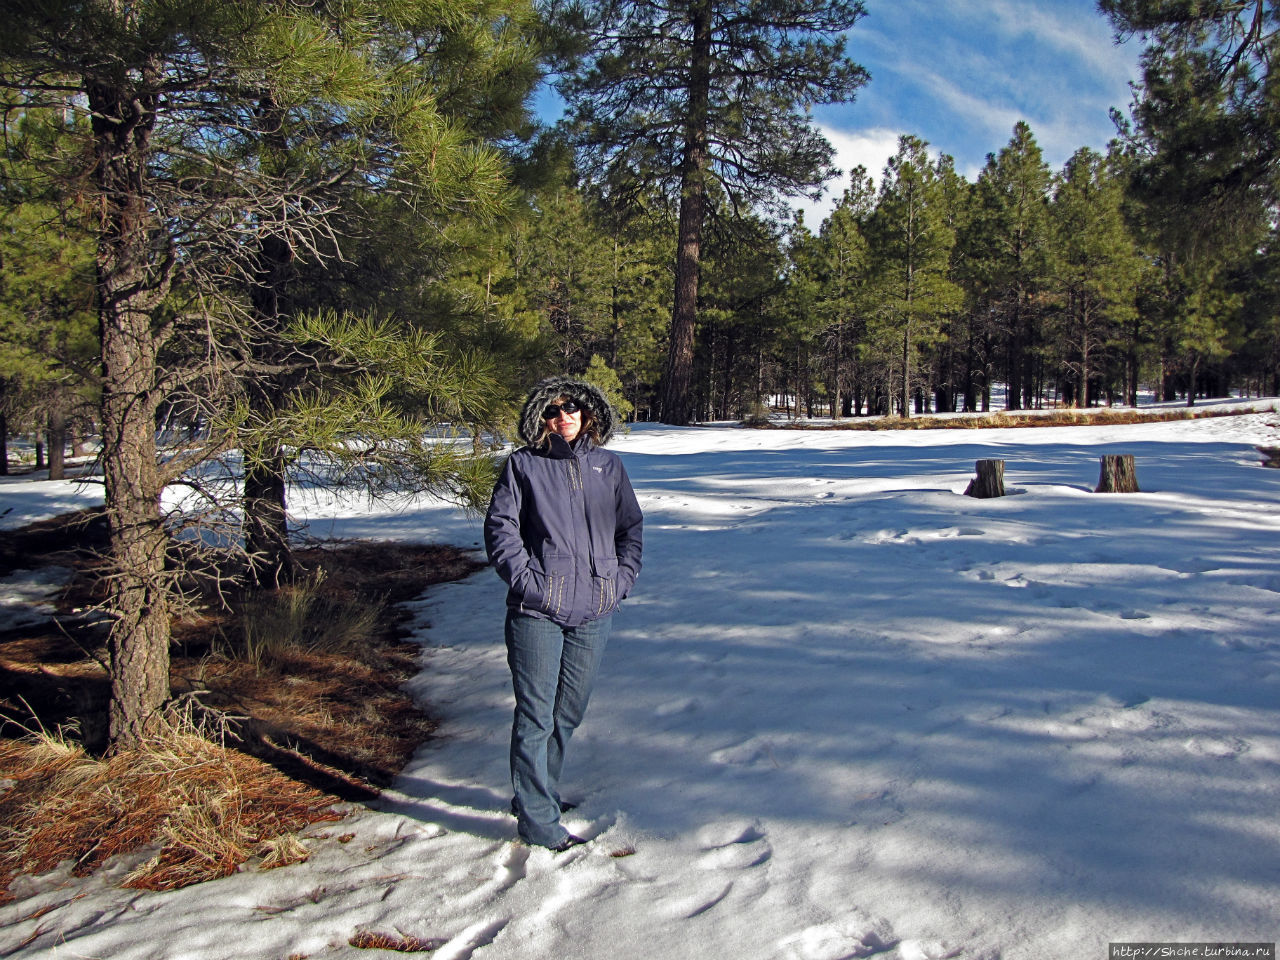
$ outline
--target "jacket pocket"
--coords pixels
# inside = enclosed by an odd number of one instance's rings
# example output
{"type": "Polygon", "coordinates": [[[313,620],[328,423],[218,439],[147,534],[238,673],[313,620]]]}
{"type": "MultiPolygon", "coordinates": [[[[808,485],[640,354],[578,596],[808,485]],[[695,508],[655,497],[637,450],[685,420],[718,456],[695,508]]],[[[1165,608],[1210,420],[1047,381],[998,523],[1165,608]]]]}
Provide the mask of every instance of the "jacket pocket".
{"type": "Polygon", "coordinates": [[[528,576],[521,598],[521,609],[535,611],[554,617],[563,609],[569,573],[572,569],[572,557],[549,555],[538,561],[531,561],[528,568],[528,576]]]}
{"type": "Polygon", "coordinates": [[[616,556],[597,559],[592,579],[592,587],[591,610],[594,617],[602,617],[612,612],[618,604],[617,574],[618,570],[618,562],[616,556]]]}

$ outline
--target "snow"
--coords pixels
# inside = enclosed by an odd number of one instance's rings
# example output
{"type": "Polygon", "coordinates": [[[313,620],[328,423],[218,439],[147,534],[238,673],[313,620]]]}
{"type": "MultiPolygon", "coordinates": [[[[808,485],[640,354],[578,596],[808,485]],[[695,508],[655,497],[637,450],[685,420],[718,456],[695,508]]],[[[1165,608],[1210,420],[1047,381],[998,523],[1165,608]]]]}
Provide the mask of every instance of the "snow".
{"type": "MultiPolygon", "coordinates": [[[[616,441],[646,513],[645,571],[619,616],[592,706],[568,756],[565,793],[580,803],[566,824],[593,842],[560,855],[516,843],[505,764],[512,701],[501,635],[503,589],[491,571],[433,589],[412,604],[425,657],[413,687],[442,723],[377,807],[312,831],[309,862],[158,894],[115,888],[128,862],[81,881],[66,869],[15,884],[20,901],[0,908],[0,949],[24,957],[203,958],[366,957],[347,940],[361,930],[444,940],[434,958],[668,960],[702,957],[820,960],[872,956],[901,960],[1105,958],[1108,941],[1276,941],[1280,880],[1280,471],[1262,467],[1254,445],[1280,445],[1280,419],[1269,402],[1249,416],[1133,426],[871,432],[808,432],[641,426],[616,441]],[[1134,453],[1141,494],[1093,494],[1102,453],[1134,453]],[[1004,458],[1007,497],[980,501],[962,496],[977,458],[1004,458]]],[[[314,534],[479,544],[479,523],[426,500],[383,507],[333,502],[313,490],[293,499],[314,534]]],[[[0,494],[27,517],[77,501],[75,486],[8,482],[0,494]]]]}

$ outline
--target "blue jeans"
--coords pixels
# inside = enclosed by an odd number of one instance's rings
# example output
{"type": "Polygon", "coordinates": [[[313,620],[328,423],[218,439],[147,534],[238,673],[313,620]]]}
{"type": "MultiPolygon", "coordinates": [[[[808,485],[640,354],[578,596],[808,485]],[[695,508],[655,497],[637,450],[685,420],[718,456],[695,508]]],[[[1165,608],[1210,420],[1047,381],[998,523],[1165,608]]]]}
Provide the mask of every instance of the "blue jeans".
{"type": "Polygon", "coordinates": [[[563,627],[553,622],[508,610],[505,626],[505,635],[516,703],[509,751],[519,836],[529,844],[553,847],[568,834],[560,823],[559,781],[568,742],[582,720],[610,632],[611,616],[575,627],[563,627]]]}

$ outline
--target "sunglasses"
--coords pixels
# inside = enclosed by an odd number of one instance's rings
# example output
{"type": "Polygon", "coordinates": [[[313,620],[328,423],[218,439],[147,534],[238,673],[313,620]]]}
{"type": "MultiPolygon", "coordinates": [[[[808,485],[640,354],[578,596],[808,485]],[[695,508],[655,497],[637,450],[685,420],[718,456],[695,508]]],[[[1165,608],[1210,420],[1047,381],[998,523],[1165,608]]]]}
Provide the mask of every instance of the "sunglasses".
{"type": "Polygon", "coordinates": [[[557,417],[562,413],[571,415],[583,409],[581,405],[571,400],[558,404],[552,404],[545,408],[542,415],[543,419],[553,419],[557,417]]]}

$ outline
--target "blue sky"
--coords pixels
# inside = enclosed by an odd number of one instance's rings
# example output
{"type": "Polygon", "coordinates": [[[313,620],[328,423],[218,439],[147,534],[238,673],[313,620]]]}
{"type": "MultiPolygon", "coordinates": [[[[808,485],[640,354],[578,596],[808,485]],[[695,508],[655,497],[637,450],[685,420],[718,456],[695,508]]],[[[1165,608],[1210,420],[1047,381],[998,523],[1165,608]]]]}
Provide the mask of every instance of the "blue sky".
{"type": "MultiPolygon", "coordinates": [[[[1028,122],[1051,168],[1057,172],[1081,145],[1103,151],[1116,132],[1108,111],[1114,106],[1126,112],[1131,99],[1130,84],[1139,78],[1140,43],[1134,39],[1117,47],[1109,21],[1097,10],[1095,0],[864,0],[867,13],[847,35],[847,53],[873,75],[852,104],[815,108],[814,117],[835,148],[842,177],[829,183],[824,201],[798,203],[810,228],[816,229],[846,185],[848,170],[861,163],[877,178],[904,133],[927,140],[932,154],[950,153],[960,174],[973,181],[991,153],[997,153],[1009,140],[1019,119],[1028,122]]],[[[559,99],[544,89],[536,107],[549,120],[559,113],[559,99]]]]}
{"type": "MultiPolygon", "coordinates": [[[[853,104],[815,109],[815,118],[838,151],[838,165],[846,172],[859,162],[877,176],[903,134],[914,134],[929,143],[931,154],[949,153],[966,179],[975,179],[987,158],[1008,143],[1015,123],[1024,119],[1031,127],[1049,165],[1057,171],[1081,145],[1101,150],[1116,133],[1109,108],[1126,110],[1131,99],[1130,83],[1139,79],[1140,44],[1135,40],[1116,46],[1109,21],[1097,11],[1094,0],[865,0],[867,15],[848,33],[848,54],[873,74],[853,104]]],[[[805,205],[807,225],[816,229],[831,203],[805,205]]],[[[828,194],[842,192],[845,180],[831,183],[828,194]]]]}

